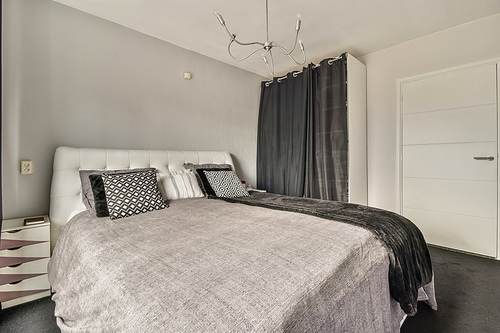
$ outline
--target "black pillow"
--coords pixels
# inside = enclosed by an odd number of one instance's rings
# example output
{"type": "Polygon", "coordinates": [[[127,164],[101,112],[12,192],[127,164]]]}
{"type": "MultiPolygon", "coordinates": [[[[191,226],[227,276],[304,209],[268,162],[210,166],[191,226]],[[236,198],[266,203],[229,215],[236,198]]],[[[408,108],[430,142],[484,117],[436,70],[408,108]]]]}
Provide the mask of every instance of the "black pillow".
{"type": "Polygon", "coordinates": [[[102,179],[102,176],[98,174],[89,175],[90,184],[91,186],[94,198],[94,203],[96,215],[98,217],[105,217],[109,216],[109,212],[105,192],[104,183],[102,179]]]}
{"type": "Polygon", "coordinates": [[[230,168],[197,168],[196,171],[200,178],[205,189],[207,195],[212,196],[216,196],[216,194],[209,182],[206,175],[205,175],[204,171],[232,171],[232,169],[230,168]]]}

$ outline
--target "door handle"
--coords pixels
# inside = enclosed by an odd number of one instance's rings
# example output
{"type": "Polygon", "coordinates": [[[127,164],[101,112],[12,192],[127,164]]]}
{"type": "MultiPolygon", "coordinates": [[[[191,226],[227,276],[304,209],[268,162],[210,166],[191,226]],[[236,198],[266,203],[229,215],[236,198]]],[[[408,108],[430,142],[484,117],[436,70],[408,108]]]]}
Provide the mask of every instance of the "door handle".
{"type": "Polygon", "coordinates": [[[480,160],[493,161],[494,159],[494,157],[492,156],[488,156],[484,157],[472,157],[476,160],[480,160]]]}

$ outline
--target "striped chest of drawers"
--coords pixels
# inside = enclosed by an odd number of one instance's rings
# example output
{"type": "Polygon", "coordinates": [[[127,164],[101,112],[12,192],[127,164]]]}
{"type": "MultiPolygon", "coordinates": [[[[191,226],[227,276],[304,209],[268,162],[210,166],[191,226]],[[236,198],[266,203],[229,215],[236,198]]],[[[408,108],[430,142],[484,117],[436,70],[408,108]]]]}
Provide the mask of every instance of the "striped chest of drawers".
{"type": "Polygon", "coordinates": [[[24,226],[24,218],[8,220],[2,221],[2,231],[0,241],[0,302],[3,309],[29,301],[50,295],[50,287],[47,276],[47,266],[50,256],[50,221],[48,216],[44,216],[46,222],[29,226],[24,226]]]}

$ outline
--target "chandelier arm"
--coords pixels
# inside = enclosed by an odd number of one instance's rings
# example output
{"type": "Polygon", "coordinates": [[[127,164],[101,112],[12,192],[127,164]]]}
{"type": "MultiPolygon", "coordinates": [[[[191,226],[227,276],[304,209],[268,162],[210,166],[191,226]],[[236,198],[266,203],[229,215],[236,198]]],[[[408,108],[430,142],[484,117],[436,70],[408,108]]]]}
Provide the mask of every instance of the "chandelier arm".
{"type": "Polygon", "coordinates": [[[303,50],[302,52],[304,60],[302,62],[298,62],[292,55],[291,53],[293,52],[296,47],[289,52],[283,47],[278,44],[277,43],[277,47],[281,52],[281,53],[287,56],[298,65],[302,65],[306,62],[306,58],[305,53],[303,50]]]}
{"type": "Polygon", "coordinates": [[[271,65],[270,67],[269,62],[265,54],[262,54],[262,57],[266,65],[272,76],[274,76],[274,65],[272,53],[270,49],[266,51],[270,54],[271,61],[271,65]]]}
{"type": "Polygon", "coordinates": [[[303,53],[303,59],[305,59],[301,62],[298,62],[292,55],[288,55],[288,57],[298,65],[302,65],[305,64],[306,60],[306,57],[304,51],[303,53]]]}
{"type": "MultiPolygon", "coordinates": [[[[300,40],[299,42],[300,48],[303,56],[303,60],[302,62],[298,62],[292,55],[292,53],[295,49],[297,44],[295,44],[294,48],[289,52],[283,47],[280,45],[274,42],[275,43],[277,48],[285,55],[287,56],[298,65],[302,65],[305,64],[306,60],[306,56],[303,45],[300,40]]],[[[298,38],[298,33],[297,36],[298,38]]]]}
{"type": "Polygon", "coordinates": [[[231,33],[227,27],[224,21],[223,25],[221,22],[221,24],[225,29],[231,40],[231,42],[233,41],[239,44],[244,46],[251,45],[261,45],[263,48],[264,44],[265,43],[257,42],[249,42],[247,43],[238,41],[236,38],[236,33],[231,33]]]}
{"type": "Polygon", "coordinates": [[[270,56],[270,60],[271,66],[269,64],[267,60],[264,55],[264,60],[272,76],[274,76],[274,61],[271,48],[270,50],[269,48],[268,52],[270,56]]]}
{"type": "Polygon", "coordinates": [[[230,38],[233,39],[235,38],[235,34],[234,36],[229,30],[225,24],[226,23],[222,24],[230,38]]]}
{"type": "Polygon", "coordinates": [[[234,57],[231,51],[231,46],[234,41],[235,41],[234,39],[229,43],[228,48],[228,52],[231,57],[235,60],[238,61],[242,61],[248,58],[257,52],[261,50],[262,50],[262,48],[258,48],[253,51],[247,55],[241,58],[238,58],[234,57]]]}
{"type": "Polygon", "coordinates": [[[232,41],[236,42],[238,44],[243,46],[254,45],[261,45],[259,46],[264,47],[265,44],[261,42],[246,42],[248,43],[238,41],[235,37],[233,34],[234,38],[232,38],[232,41]]]}
{"type": "Polygon", "coordinates": [[[290,52],[284,47],[276,43],[273,46],[277,47],[280,52],[284,55],[288,56],[293,53],[296,48],[297,42],[291,51],[290,52]]]}
{"type": "Polygon", "coordinates": [[[303,61],[301,62],[299,62],[290,54],[287,56],[298,65],[302,65],[305,64],[306,60],[306,56],[304,48],[304,46],[300,40],[299,41],[300,49],[302,53],[303,57],[303,61]]]}
{"type": "Polygon", "coordinates": [[[271,48],[269,51],[271,60],[272,67],[272,71],[271,72],[273,76],[275,75],[274,66],[274,61],[272,53],[272,52],[271,48]]]}
{"type": "Polygon", "coordinates": [[[293,53],[296,48],[297,44],[298,46],[298,41],[299,33],[297,32],[296,34],[295,41],[294,45],[291,51],[288,51],[287,49],[276,42],[274,41],[273,40],[272,45],[278,48],[283,55],[289,56],[293,53]]]}

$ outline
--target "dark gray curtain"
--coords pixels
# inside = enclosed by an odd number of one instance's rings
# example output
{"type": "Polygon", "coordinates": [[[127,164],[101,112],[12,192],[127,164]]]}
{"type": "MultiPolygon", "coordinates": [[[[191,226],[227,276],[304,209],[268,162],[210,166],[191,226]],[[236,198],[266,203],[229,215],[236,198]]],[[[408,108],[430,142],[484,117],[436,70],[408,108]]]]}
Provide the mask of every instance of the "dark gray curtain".
{"type": "Polygon", "coordinates": [[[291,72],[280,83],[276,77],[272,83],[261,82],[261,95],[258,128],[257,157],[257,188],[265,189],[269,192],[295,196],[303,196],[305,178],[307,114],[307,76],[302,73],[295,76],[291,72]]]}
{"type": "Polygon", "coordinates": [[[338,201],[348,201],[348,144],[347,121],[347,109],[346,102],[347,98],[346,83],[346,56],[330,63],[328,59],[323,60],[310,76],[309,89],[309,95],[314,96],[309,101],[306,172],[304,197],[307,197],[338,201]]]}
{"type": "Polygon", "coordinates": [[[344,55],[339,59],[331,62],[327,59],[323,60],[318,67],[311,64],[299,74],[290,73],[280,82],[275,78],[271,84],[262,83],[258,130],[257,161],[257,186],[269,192],[294,196],[303,196],[330,200],[347,201],[347,122],[346,93],[346,56],[344,55]]]}

